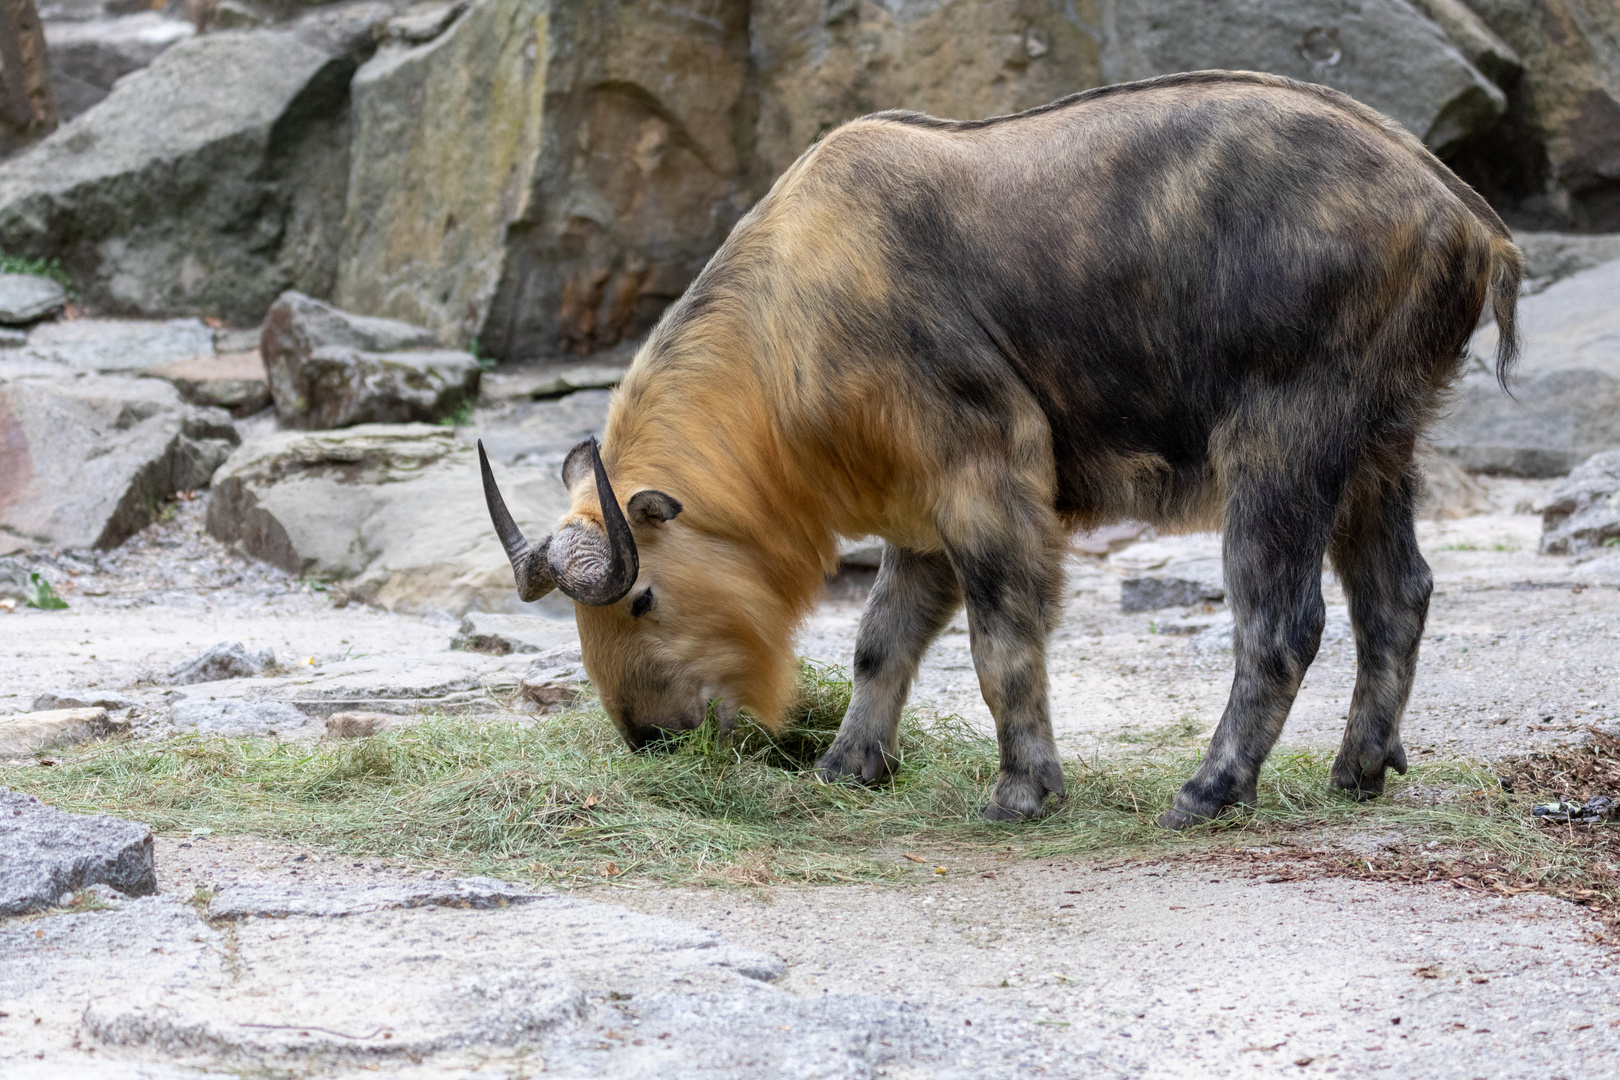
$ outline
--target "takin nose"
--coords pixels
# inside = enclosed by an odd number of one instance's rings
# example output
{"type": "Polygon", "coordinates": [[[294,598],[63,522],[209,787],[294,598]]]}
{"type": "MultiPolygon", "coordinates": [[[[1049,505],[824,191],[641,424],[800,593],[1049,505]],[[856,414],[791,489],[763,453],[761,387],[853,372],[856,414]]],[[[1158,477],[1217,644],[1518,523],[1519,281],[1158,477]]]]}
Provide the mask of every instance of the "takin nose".
{"type": "Polygon", "coordinates": [[[678,733],[696,728],[701,724],[701,715],[669,718],[659,723],[648,723],[635,716],[629,707],[625,707],[620,717],[621,730],[628,746],[635,752],[668,752],[674,746],[674,738],[678,733]]]}

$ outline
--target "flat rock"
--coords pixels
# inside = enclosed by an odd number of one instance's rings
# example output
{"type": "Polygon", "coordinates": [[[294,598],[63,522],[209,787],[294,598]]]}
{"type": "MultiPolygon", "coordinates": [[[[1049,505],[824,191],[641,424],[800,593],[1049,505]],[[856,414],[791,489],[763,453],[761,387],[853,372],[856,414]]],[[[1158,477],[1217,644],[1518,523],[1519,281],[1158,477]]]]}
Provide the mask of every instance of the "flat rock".
{"type": "Polygon", "coordinates": [[[539,708],[542,713],[574,705],[584,698],[589,677],[579,659],[577,650],[571,650],[572,656],[553,654],[534,661],[521,677],[520,688],[523,698],[539,708]]]}
{"type": "Polygon", "coordinates": [[[1471,471],[1533,477],[1562,476],[1595,453],[1620,447],[1620,303],[1620,260],[1582,271],[1520,302],[1517,316],[1525,347],[1510,397],[1501,391],[1489,366],[1498,338],[1494,322],[1477,332],[1469,349],[1479,362],[1461,380],[1454,404],[1437,426],[1432,439],[1441,452],[1471,471]]]}
{"type": "Polygon", "coordinates": [[[222,642],[173,667],[168,674],[168,682],[176,686],[238,678],[248,678],[260,675],[275,665],[274,650],[266,649],[250,654],[240,642],[222,642]]]}
{"type": "Polygon", "coordinates": [[[214,333],[198,319],[146,320],[89,318],[40,325],[31,332],[27,350],[35,356],[80,370],[107,374],[138,372],[168,364],[214,354],[214,333]]]}
{"type": "Polygon", "coordinates": [[[621,381],[628,370],[628,364],[592,362],[587,364],[561,365],[550,363],[527,363],[501,366],[485,374],[481,387],[481,397],[485,402],[552,399],[563,397],[584,390],[611,389],[621,381]]]}
{"type": "MultiPolygon", "coordinates": [[[[470,610],[554,612],[572,622],[572,603],[553,597],[531,606],[517,599],[509,563],[487,519],[474,450],[447,428],[425,425],[362,425],[332,432],[277,431],[244,443],[216,474],[207,520],[212,535],[300,576],[349,581],[350,596],[396,611],[460,616],[470,610]]],[[[567,510],[567,494],[554,467],[501,467],[499,480],[519,524],[533,535],[545,535],[567,510]]]]}
{"type": "Polygon", "coordinates": [[[1576,555],[1620,545],[1620,449],[1595,455],[1575,469],[1553,491],[1543,512],[1543,528],[1539,549],[1545,554],[1576,555]]]}
{"type": "Polygon", "coordinates": [[[0,453],[8,483],[0,495],[0,536],[8,535],[21,544],[71,548],[113,547],[149,523],[155,507],[174,492],[203,487],[239,440],[228,413],[182,403],[173,387],[157,380],[96,376],[59,380],[20,380],[0,386],[0,429],[9,433],[0,453]]]}
{"type": "Polygon", "coordinates": [[[1563,279],[1605,263],[1620,260],[1620,234],[1583,234],[1515,231],[1513,239],[1524,255],[1525,292],[1532,295],[1563,279]]]}
{"type": "Polygon", "coordinates": [[[514,653],[541,653],[569,646],[570,642],[577,640],[577,634],[561,620],[537,616],[472,611],[462,618],[458,634],[451,647],[494,655],[506,655],[514,653]]]}
{"type": "Polygon", "coordinates": [[[66,707],[0,717],[0,757],[23,755],[70,746],[115,734],[127,733],[130,729],[129,721],[111,718],[104,707],[66,707]]]}
{"type": "Polygon", "coordinates": [[[176,387],[182,399],[192,404],[223,407],[238,417],[250,415],[270,406],[271,400],[266,373],[257,347],[250,350],[177,360],[146,369],[144,374],[164,379],[176,387]]]}
{"type": "Polygon", "coordinates": [[[0,275],[0,324],[25,325],[36,322],[61,308],[66,303],[66,292],[58,282],[47,278],[24,274],[8,273],[0,275]]]}
{"type": "Polygon", "coordinates": [[[1127,612],[1137,612],[1177,606],[1191,606],[1224,599],[1220,538],[1210,533],[1163,538],[1133,545],[1110,557],[1109,565],[1124,577],[1121,586],[1121,608],[1127,612]]]}
{"type": "Polygon", "coordinates": [[[554,400],[521,402],[492,415],[480,415],[478,435],[492,461],[498,464],[540,466],[558,474],[569,451],[580,442],[603,434],[611,395],[608,390],[582,390],[554,400]]]}
{"type": "Polygon", "coordinates": [[[98,691],[83,690],[60,694],[48,692],[37,695],[32,702],[32,711],[100,708],[114,713],[141,705],[137,700],[98,691]]]}
{"type": "MultiPolygon", "coordinates": [[[[56,904],[62,895],[99,882],[131,896],[144,896],[156,891],[151,832],[145,825],[108,816],[72,814],[49,807],[34,797],[0,788],[0,917],[39,911],[56,904]]],[[[0,949],[0,957],[7,955],[7,949],[0,949]]],[[[10,985],[0,977],[0,985],[10,985]]]]}
{"type": "Polygon", "coordinates": [[[260,737],[275,736],[285,738],[307,737],[319,734],[319,727],[306,713],[287,703],[278,701],[249,701],[234,699],[198,699],[177,700],[170,708],[170,721],[175,732],[202,735],[241,737],[260,737]]]}
{"type": "Polygon", "coordinates": [[[869,536],[841,539],[837,555],[840,566],[874,570],[880,568],[885,543],[880,537],[869,536]]]}
{"type": "Polygon", "coordinates": [[[109,18],[45,21],[44,26],[51,69],[51,83],[57,97],[62,121],[69,121],[105,99],[118,79],[148,65],[172,44],[195,35],[197,29],[186,19],[170,18],[157,11],[140,11],[109,18]]]}
{"type": "Polygon", "coordinates": [[[439,907],[481,910],[499,908],[555,897],[496,879],[476,878],[424,881],[405,884],[349,885],[327,885],[310,882],[294,884],[275,882],[239,884],[222,889],[208,904],[208,919],[283,918],[298,916],[333,918],[396,909],[439,907]]]}

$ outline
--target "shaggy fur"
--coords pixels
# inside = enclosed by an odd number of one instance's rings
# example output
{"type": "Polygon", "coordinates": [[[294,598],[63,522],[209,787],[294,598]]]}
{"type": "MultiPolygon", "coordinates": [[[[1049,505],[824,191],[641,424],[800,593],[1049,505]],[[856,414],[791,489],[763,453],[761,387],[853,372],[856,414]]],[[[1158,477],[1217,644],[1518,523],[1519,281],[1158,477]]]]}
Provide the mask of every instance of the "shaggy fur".
{"type": "MultiPolygon", "coordinates": [[[[1514,353],[1519,254],[1492,210],[1401,127],[1336,91],[1267,75],[1205,71],[1090,91],[1020,115],[967,123],[885,112],[836,129],[784,174],[655,329],[614,398],[601,454],[617,491],[672,496],[677,513],[629,515],[641,561],[637,585],[615,605],[577,608],[585,662],[609,712],[633,745],[700,722],[708,699],[777,723],[792,693],[791,635],[816,598],[840,535],[881,534],[890,544],[857,641],[854,699],[823,770],[873,781],[890,767],[900,712],[923,651],[964,601],[980,685],[997,725],[1003,767],[987,815],[1032,816],[1064,786],[1047,712],[1045,641],[1060,612],[1062,553],[1070,530],[1130,517],[1167,529],[1223,527],[1237,666],[1231,697],[1206,759],[1164,819],[1173,826],[1254,802],[1257,771],[1275,741],[1322,633],[1321,564],[1330,554],[1350,599],[1360,672],[1334,782],[1362,798],[1381,791],[1385,769],[1406,767],[1397,731],[1413,675],[1431,582],[1413,537],[1414,442],[1459,373],[1466,344],[1488,298],[1503,331],[1498,370],[1505,381],[1514,353]]],[[[569,522],[602,528],[595,487],[579,482],[569,522]]]]}

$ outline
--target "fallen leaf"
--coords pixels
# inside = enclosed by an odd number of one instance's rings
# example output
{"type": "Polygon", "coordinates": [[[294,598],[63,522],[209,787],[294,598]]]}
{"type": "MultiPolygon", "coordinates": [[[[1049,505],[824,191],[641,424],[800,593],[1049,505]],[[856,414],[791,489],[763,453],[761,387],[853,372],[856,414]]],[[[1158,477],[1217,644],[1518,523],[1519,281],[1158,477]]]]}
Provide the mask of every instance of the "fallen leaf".
{"type": "Polygon", "coordinates": [[[927,860],[920,856],[914,854],[902,852],[902,857],[913,862],[921,864],[925,864],[927,860]]]}
{"type": "Polygon", "coordinates": [[[1294,1061],[1293,1064],[1300,1067],[1307,1066],[1313,1062],[1314,1058],[1310,1057],[1303,1057],[1294,1061]]]}

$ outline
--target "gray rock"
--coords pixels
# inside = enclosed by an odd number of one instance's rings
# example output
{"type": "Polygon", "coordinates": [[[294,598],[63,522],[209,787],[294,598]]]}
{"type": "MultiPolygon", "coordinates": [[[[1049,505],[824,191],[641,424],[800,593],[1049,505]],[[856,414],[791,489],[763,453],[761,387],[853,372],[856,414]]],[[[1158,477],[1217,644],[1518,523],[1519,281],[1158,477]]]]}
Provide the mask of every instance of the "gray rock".
{"type": "Polygon", "coordinates": [[[342,712],[375,712],[404,717],[425,712],[465,715],[496,712],[500,707],[492,695],[509,693],[517,690],[517,673],[492,669],[486,658],[452,653],[426,659],[418,658],[407,661],[384,657],[345,661],[324,666],[318,674],[302,680],[299,685],[278,691],[305,715],[321,720],[342,712]]]}
{"type": "Polygon", "coordinates": [[[867,537],[848,538],[841,540],[838,551],[838,563],[842,566],[864,569],[876,569],[880,567],[885,543],[880,537],[867,537]]]}
{"type": "Polygon", "coordinates": [[[207,34],[174,44],[147,67],[120,78],[107,98],[25,153],[0,165],[0,232],[10,253],[57,256],[76,271],[76,284],[90,306],[111,312],[162,316],[208,311],[234,322],[257,323],[276,295],[289,288],[327,290],[334,270],[347,178],[347,83],[360,58],[348,50],[359,38],[322,24],[290,29],[207,34]]]}
{"type": "MultiPolygon", "coordinates": [[[[15,328],[0,326],[0,350],[7,350],[20,349],[26,345],[28,336],[27,331],[15,328]]],[[[4,371],[0,371],[0,379],[5,377],[4,371]]]]}
{"type": "Polygon", "coordinates": [[[1620,234],[1577,234],[1550,232],[1514,232],[1514,240],[1524,254],[1525,290],[1529,294],[1539,293],[1552,284],[1585,270],[1620,259],[1620,234]]]}
{"type": "Polygon", "coordinates": [[[26,600],[31,567],[21,560],[13,557],[0,557],[0,599],[9,599],[21,602],[26,600]]]}
{"type": "MultiPolygon", "coordinates": [[[[425,425],[363,425],[330,432],[276,432],[246,442],[217,473],[206,522],[213,536],[298,575],[349,581],[350,596],[396,611],[461,615],[471,610],[522,611],[556,610],[572,619],[571,602],[551,600],[551,606],[525,605],[515,595],[510,567],[486,517],[475,452],[448,429],[425,425]]],[[[543,536],[567,510],[567,494],[553,468],[502,467],[499,479],[520,525],[543,536]]]]}
{"type": "Polygon", "coordinates": [[[244,351],[175,361],[146,369],[143,374],[168,380],[188,403],[226,408],[236,417],[250,416],[270,406],[271,400],[266,374],[257,347],[244,351]]]}
{"type": "Polygon", "coordinates": [[[156,892],[152,834],[147,826],[108,816],[71,814],[46,806],[34,797],[0,788],[0,916],[23,914],[46,909],[56,903],[60,896],[99,882],[131,896],[144,896],[156,892]]]}
{"type": "Polygon", "coordinates": [[[183,404],[172,386],[158,380],[89,376],[63,380],[19,380],[0,386],[0,430],[9,431],[8,489],[0,504],[0,534],[16,544],[74,548],[112,548],[147,524],[158,504],[176,492],[203,487],[239,440],[226,412],[183,404]]]}
{"type": "Polygon", "coordinates": [[[266,670],[275,666],[274,650],[266,649],[250,654],[240,642],[222,642],[173,667],[168,674],[168,682],[176,686],[238,678],[250,678],[263,674],[266,670]]]}
{"type": "Polygon", "coordinates": [[[223,889],[208,902],[208,917],[212,920],[237,920],[251,918],[286,918],[294,916],[333,918],[381,911],[433,907],[486,910],[525,904],[555,896],[496,879],[478,877],[440,881],[429,880],[400,884],[354,885],[292,884],[277,882],[240,884],[223,889]]]}
{"type": "Polygon", "coordinates": [[[480,397],[483,402],[514,400],[541,400],[565,397],[584,390],[611,389],[621,381],[628,370],[628,363],[597,363],[561,366],[549,363],[524,363],[501,366],[485,374],[480,386],[480,397]]]}
{"type": "Polygon", "coordinates": [[[1620,447],[1620,303],[1620,260],[1582,271],[1519,303],[1518,318],[1525,349],[1510,397],[1500,391],[1486,360],[1494,355],[1497,333],[1494,323],[1479,330],[1470,347],[1478,363],[1461,381],[1454,405],[1437,426],[1432,439],[1441,452],[1472,471],[1534,477],[1563,475],[1597,452],[1620,447]]]}
{"type": "Polygon", "coordinates": [[[1224,599],[1220,538],[1210,534],[1194,534],[1160,539],[1132,545],[1109,557],[1111,567],[1124,576],[1121,587],[1121,605],[1124,612],[1138,612],[1176,606],[1191,606],[1224,599]]]}
{"type": "Polygon", "coordinates": [[[1179,606],[1187,606],[1224,599],[1223,587],[1205,580],[1164,575],[1138,578],[1129,578],[1122,582],[1121,610],[1130,613],[1179,606]]]}
{"type": "Polygon", "coordinates": [[[66,303],[66,292],[59,283],[51,279],[27,274],[6,273],[0,275],[0,324],[24,325],[36,322],[61,308],[66,303]]]}
{"type": "Polygon", "coordinates": [[[558,651],[534,662],[525,672],[519,684],[523,698],[539,708],[540,712],[549,712],[576,704],[585,697],[588,676],[578,658],[577,650],[572,650],[573,656],[569,659],[558,651]]]}
{"type": "Polygon", "coordinates": [[[1554,489],[1543,512],[1543,529],[1539,550],[1545,554],[1574,555],[1620,545],[1620,449],[1595,455],[1571,472],[1569,476],[1554,489]]]}
{"type": "Polygon", "coordinates": [[[319,734],[319,729],[304,712],[287,703],[271,701],[214,700],[184,699],[174,703],[170,712],[171,724],[176,732],[218,736],[249,737],[277,736],[287,738],[319,734]]]}
{"type": "Polygon", "coordinates": [[[561,466],[569,451],[580,442],[603,434],[611,393],[603,388],[576,392],[553,400],[523,401],[502,410],[498,417],[481,418],[483,426],[478,433],[492,461],[500,464],[538,466],[560,475],[561,466]]]}
{"type": "Polygon", "coordinates": [[[111,718],[104,707],[60,707],[0,717],[0,757],[18,756],[67,747],[111,735],[128,733],[131,725],[127,720],[111,718]]]}
{"type": "Polygon", "coordinates": [[[33,711],[68,709],[101,708],[113,713],[140,706],[136,700],[96,691],[84,690],[67,694],[43,693],[36,696],[30,704],[33,711]]]}
{"type": "Polygon", "coordinates": [[[286,293],[272,307],[264,323],[261,350],[278,414],[286,426],[327,430],[362,423],[433,422],[456,414],[476,400],[482,367],[470,353],[438,349],[430,332],[401,322],[350,315],[298,293],[286,293]]]}
{"type": "Polygon", "coordinates": [[[167,47],[195,35],[196,29],[189,21],[168,17],[157,11],[145,11],[109,18],[44,22],[53,87],[58,98],[62,122],[69,121],[105,99],[118,79],[151,64],[167,47]]]}
{"type": "Polygon", "coordinates": [[[452,641],[452,647],[499,656],[515,653],[542,653],[565,645],[575,636],[565,628],[559,628],[558,620],[530,615],[481,612],[470,612],[462,618],[457,637],[452,641]]]}
{"type": "Polygon", "coordinates": [[[77,370],[108,374],[140,372],[167,364],[214,354],[213,332],[197,318],[161,321],[112,319],[79,319],[39,326],[29,335],[28,352],[42,359],[66,365],[77,370]]]}

